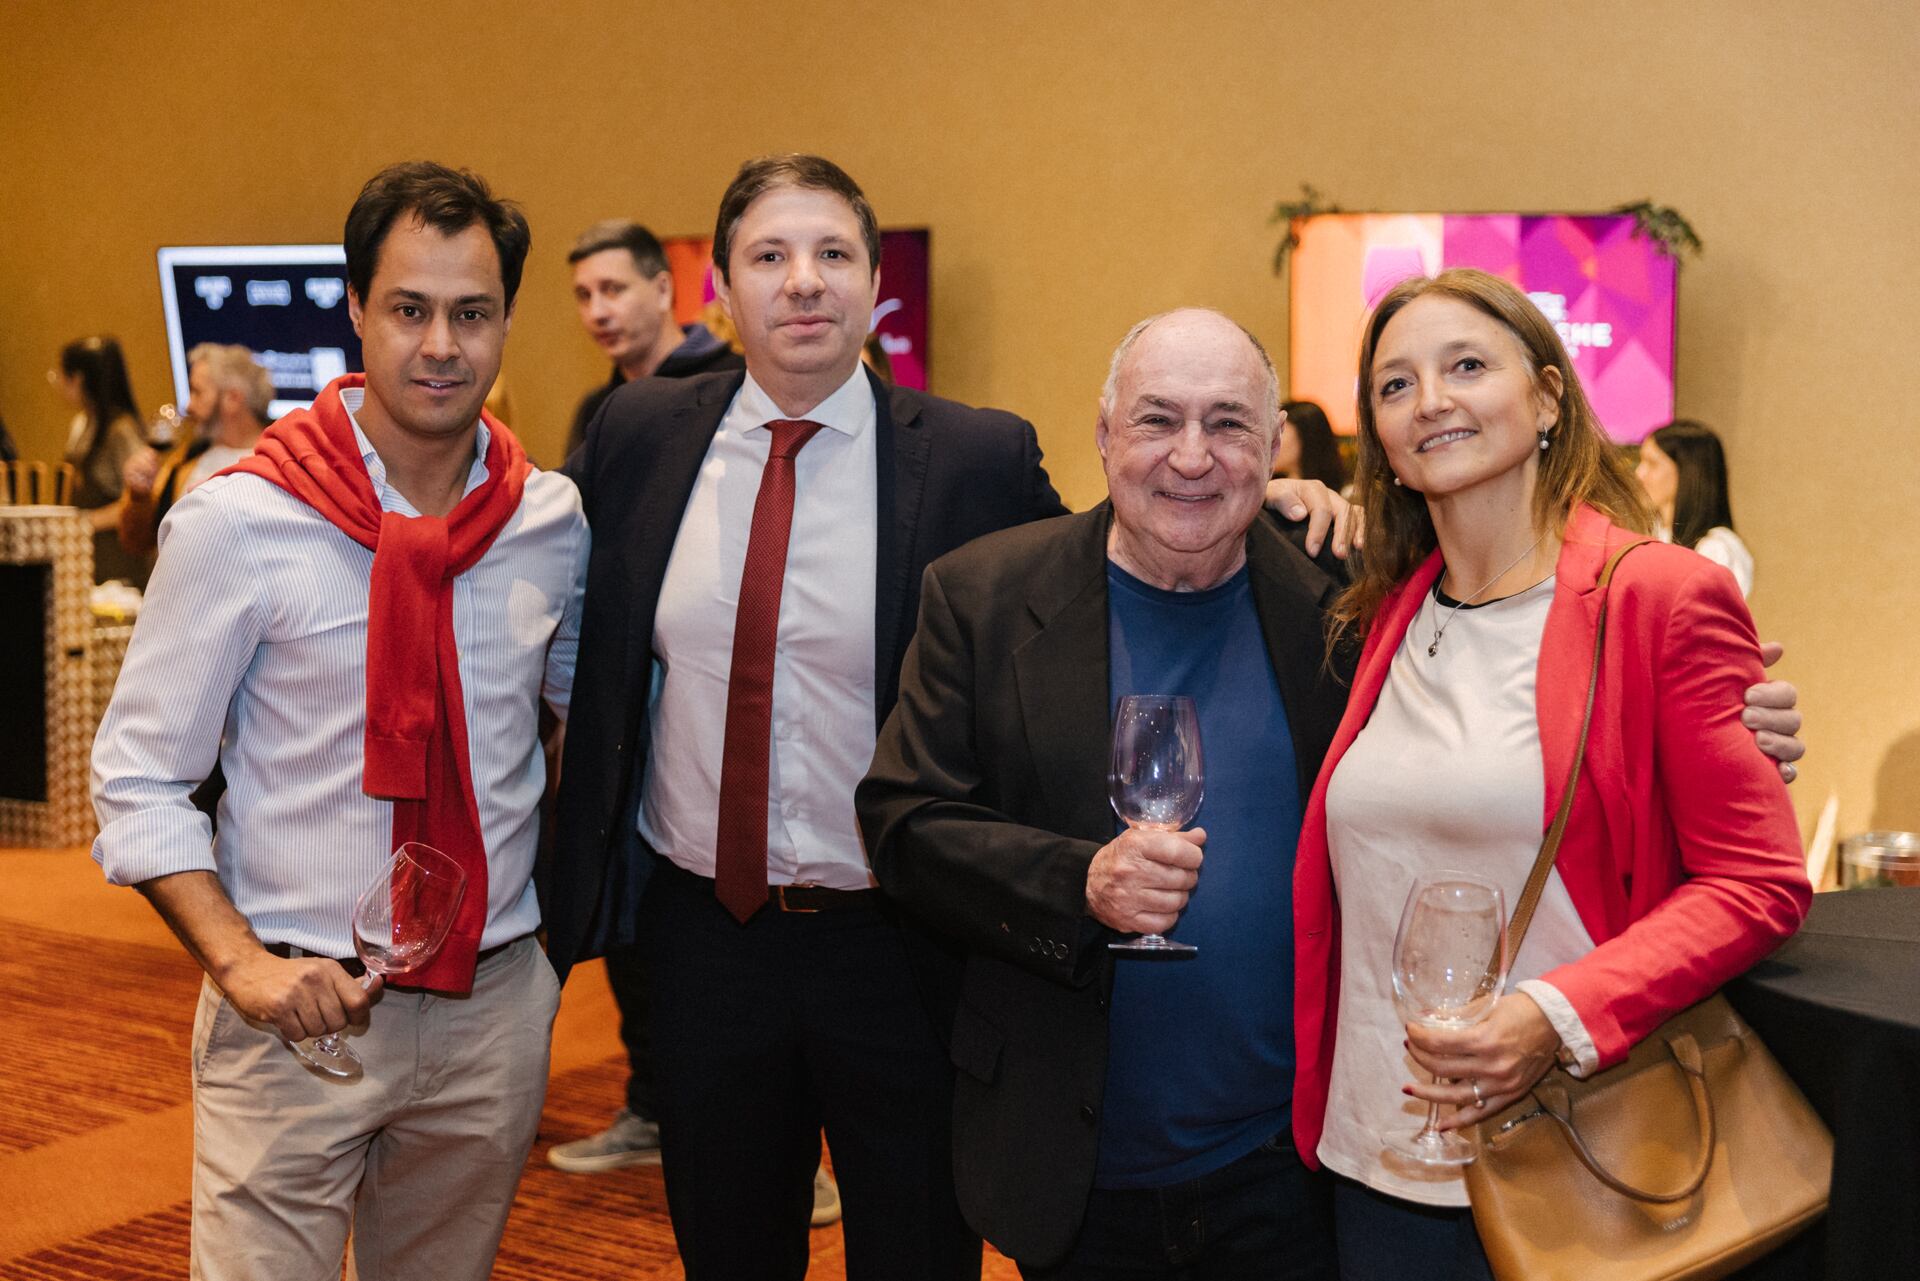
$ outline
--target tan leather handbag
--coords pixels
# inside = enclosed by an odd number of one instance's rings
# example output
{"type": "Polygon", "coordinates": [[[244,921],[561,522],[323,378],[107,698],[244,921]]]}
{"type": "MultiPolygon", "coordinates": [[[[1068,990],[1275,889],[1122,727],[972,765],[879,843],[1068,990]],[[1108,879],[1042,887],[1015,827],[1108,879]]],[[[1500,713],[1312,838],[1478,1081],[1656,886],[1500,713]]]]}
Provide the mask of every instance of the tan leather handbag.
{"type": "MultiPolygon", "coordinates": [[[[1832,1136],[1765,1047],[1722,996],[1715,995],[1669,1019],[1633,1049],[1626,1061],[1582,1081],[1555,1067],[1526,1096],[1478,1125],[1481,1154],[1465,1171],[1475,1224],[1495,1277],[1502,1281],[1704,1281],[1725,1276],[1772,1249],[1815,1220],[1826,1209],[1832,1162],[1832,1136]]],[[[1591,719],[1606,621],[1606,591],[1614,569],[1633,544],[1615,553],[1603,570],[1593,669],[1580,737],[1564,797],[1513,915],[1509,953],[1517,953],[1557,852],[1572,802],[1591,719]]]]}

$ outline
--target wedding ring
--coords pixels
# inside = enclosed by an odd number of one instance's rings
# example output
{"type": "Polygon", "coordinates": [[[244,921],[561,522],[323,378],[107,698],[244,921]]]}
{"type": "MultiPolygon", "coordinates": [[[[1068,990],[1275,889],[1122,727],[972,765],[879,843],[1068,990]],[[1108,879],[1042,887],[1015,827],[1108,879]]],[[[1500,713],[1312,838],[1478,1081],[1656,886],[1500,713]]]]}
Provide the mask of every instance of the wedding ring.
{"type": "Polygon", "coordinates": [[[1485,1101],[1481,1089],[1479,1081],[1475,1078],[1470,1078],[1469,1083],[1473,1093],[1476,1106],[1484,1107],[1485,1101]]]}
{"type": "Polygon", "coordinates": [[[1781,766],[1781,772],[1785,782],[1792,783],[1797,777],[1797,766],[1791,763],[1787,763],[1781,766]]]}

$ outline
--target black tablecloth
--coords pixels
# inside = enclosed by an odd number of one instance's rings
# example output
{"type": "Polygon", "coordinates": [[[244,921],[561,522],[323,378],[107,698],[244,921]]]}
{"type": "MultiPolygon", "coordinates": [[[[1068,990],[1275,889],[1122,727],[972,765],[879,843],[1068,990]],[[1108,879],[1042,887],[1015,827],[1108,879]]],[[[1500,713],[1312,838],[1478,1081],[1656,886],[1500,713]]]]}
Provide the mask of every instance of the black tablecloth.
{"type": "Polygon", "coordinates": [[[1727,994],[1835,1133],[1836,1146],[1831,1203],[1824,1225],[1781,1256],[1765,1273],[1769,1277],[1794,1275],[1852,1281],[1876,1278],[1920,1278],[1920,888],[1888,888],[1817,895],[1803,929],[1777,953],[1727,989],[1727,994]]]}

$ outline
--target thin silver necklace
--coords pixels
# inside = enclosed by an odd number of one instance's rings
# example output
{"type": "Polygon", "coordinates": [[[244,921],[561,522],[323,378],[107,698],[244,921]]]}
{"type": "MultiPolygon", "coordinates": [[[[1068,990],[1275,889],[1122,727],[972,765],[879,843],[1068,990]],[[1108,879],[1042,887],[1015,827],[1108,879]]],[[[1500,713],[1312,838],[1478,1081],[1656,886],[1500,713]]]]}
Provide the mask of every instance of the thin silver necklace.
{"type": "MultiPolygon", "coordinates": [[[[1454,605],[1444,620],[1437,625],[1427,652],[1429,657],[1435,657],[1444,633],[1460,610],[1470,604],[1508,572],[1536,551],[1544,537],[1544,532],[1533,544],[1484,583],[1472,594],[1454,605]]],[[[1436,589],[1442,579],[1437,578],[1435,582],[1436,589]]]]}

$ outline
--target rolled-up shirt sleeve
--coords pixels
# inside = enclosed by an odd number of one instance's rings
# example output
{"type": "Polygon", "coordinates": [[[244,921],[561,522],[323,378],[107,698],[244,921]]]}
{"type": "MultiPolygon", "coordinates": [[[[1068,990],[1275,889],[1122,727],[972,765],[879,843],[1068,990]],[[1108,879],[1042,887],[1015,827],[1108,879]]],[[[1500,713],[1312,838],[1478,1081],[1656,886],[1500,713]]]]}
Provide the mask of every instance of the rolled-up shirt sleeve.
{"type": "Polygon", "coordinates": [[[212,494],[193,494],[176,506],[160,530],[161,553],[92,754],[92,794],[100,829],[91,851],[110,883],[126,886],[185,871],[216,871],[211,824],[189,799],[217,762],[229,708],[265,631],[258,567],[252,563],[248,541],[212,494]]]}

